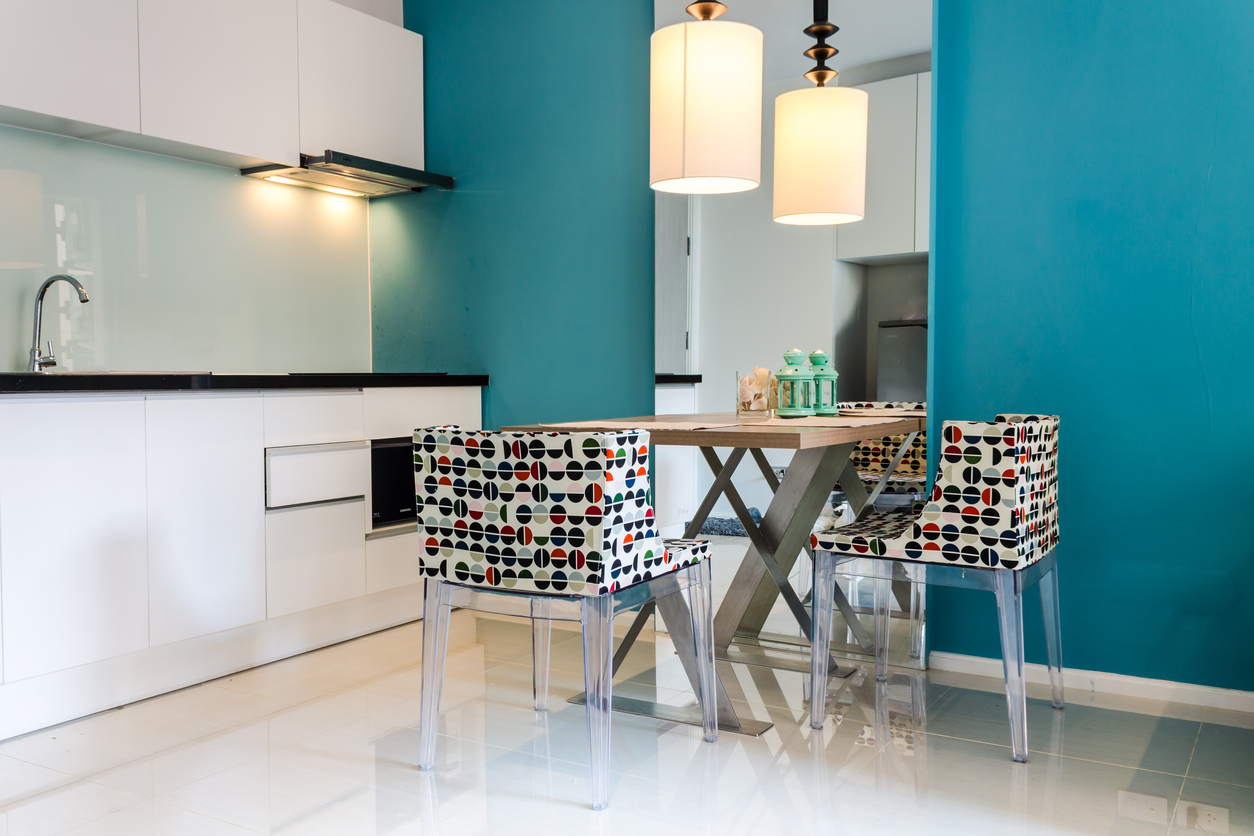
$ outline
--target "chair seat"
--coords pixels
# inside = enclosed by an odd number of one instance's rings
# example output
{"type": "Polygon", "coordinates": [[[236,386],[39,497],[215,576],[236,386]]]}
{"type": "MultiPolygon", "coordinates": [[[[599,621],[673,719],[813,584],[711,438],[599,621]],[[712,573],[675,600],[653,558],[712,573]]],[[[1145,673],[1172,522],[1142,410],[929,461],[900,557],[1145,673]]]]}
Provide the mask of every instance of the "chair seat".
{"type": "MultiPolygon", "coordinates": [[[[811,534],[812,549],[848,555],[872,557],[891,557],[887,553],[894,541],[911,528],[915,521],[914,514],[897,511],[887,512],[874,512],[862,519],[837,528],[811,534]]],[[[898,559],[906,559],[903,547],[898,559]]]]}
{"type": "Polygon", "coordinates": [[[710,554],[710,544],[708,540],[700,539],[692,539],[664,538],[664,544],[667,555],[667,565],[673,565],[676,569],[693,564],[706,557],[710,554]]]}
{"type": "MultiPolygon", "coordinates": [[[[927,476],[922,473],[904,473],[894,472],[889,478],[882,492],[887,494],[908,493],[922,494],[926,491],[927,476]]],[[[882,473],[858,471],[858,474],[868,492],[876,487],[883,475],[882,473]]]]}

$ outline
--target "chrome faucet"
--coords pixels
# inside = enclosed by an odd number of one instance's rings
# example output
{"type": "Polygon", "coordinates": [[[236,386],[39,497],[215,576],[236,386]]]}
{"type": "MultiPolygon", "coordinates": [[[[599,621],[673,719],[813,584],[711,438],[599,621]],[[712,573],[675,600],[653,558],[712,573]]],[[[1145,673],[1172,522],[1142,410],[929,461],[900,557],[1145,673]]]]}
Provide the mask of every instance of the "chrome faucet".
{"type": "Polygon", "coordinates": [[[52,351],[51,342],[48,340],[48,353],[46,357],[40,353],[40,347],[42,308],[44,296],[50,285],[58,281],[65,281],[69,283],[76,289],[80,303],[87,303],[90,299],[84,288],[77,280],[70,276],[62,274],[50,276],[40,287],[36,297],[34,317],[33,339],[28,372],[42,372],[47,368],[56,366],[56,359],[52,351]]]}

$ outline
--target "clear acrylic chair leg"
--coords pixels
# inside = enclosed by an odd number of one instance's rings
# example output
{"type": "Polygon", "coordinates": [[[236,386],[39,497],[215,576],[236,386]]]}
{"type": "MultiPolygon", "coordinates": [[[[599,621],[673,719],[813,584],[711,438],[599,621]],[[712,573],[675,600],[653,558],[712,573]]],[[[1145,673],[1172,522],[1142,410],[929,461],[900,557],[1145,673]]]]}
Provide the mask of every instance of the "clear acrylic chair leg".
{"type": "Polygon", "coordinates": [[[915,659],[921,659],[924,654],[924,633],[926,613],[926,566],[921,565],[906,567],[907,575],[911,578],[910,613],[910,658],[915,659]]]}
{"type": "Polygon", "coordinates": [[[551,600],[544,597],[533,597],[531,601],[533,664],[533,688],[534,706],[537,711],[547,711],[552,623],[551,618],[551,600]]]}
{"type": "Polygon", "coordinates": [[[438,731],[440,702],[449,628],[450,608],[450,590],[445,582],[431,579],[425,581],[422,634],[423,638],[422,687],[420,709],[418,769],[422,771],[429,771],[433,768],[438,731]]]}
{"type": "Polygon", "coordinates": [[[1025,689],[1023,623],[1022,618],[1022,596],[1018,573],[1005,569],[994,569],[994,586],[997,602],[1010,724],[1013,760],[1017,762],[1027,762],[1026,693],[1025,689]]]}
{"type": "Polygon", "coordinates": [[[701,710],[704,740],[712,743],[718,739],[716,682],[714,664],[712,589],[709,559],[707,559],[688,570],[696,582],[689,588],[689,604],[698,670],[698,699],[701,710]]]}
{"type": "Polygon", "coordinates": [[[585,598],[582,603],[583,645],[587,717],[589,738],[592,806],[593,810],[604,810],[608,804],[610,768],[610,729],[612,700],[613,636],[613,598],[609,595],[585,598]]]}
{"type": "Polygon", "coordinates": [[[810,724],[812,729],[822,729],[825,721],[830,649],[834,602],[835,574],[835,560],[830,552],[814,551],[814,562],[811,659],[810,705],[810,724]]]}
{"type": "Polygon", "coordinates": [[[875,677],[878,682],[886,681],[888,676],[888,657],[891,605],[891,586],[892,566],[890,561],[872,561],[874,576],[873,587],[874,635],[875,661],[875,677]]]}
{"type": "Polygon", "coordinates": [[[1052,703],[1055,709],[1064,709],[1065,703],[1061,634],[1057,570],[1056,565],[1039,582],[1040,596],[1044,620],[1052,703]]]}

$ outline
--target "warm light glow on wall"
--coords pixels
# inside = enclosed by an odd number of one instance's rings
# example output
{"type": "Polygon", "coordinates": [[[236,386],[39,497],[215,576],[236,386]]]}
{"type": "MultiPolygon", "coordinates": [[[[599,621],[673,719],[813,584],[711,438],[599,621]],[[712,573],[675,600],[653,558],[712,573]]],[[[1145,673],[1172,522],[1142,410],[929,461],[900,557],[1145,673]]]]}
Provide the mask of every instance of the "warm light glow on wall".
{"type": "Polygon", "coordinates": [[[365,193],[342,188],[311,182],[301,181],[285,177],[272,175],[262,178],[268,181],[288,185],[297,186],[314,189],[334,194],[352,197],[364,197],[365,193]]]}
{"type": "Polygon", "coordinates": [[[774,185],[774,221],[797,225],[829,225],[860,221],[864,218],[868,111],[868,93],[858,89],[837,87],[811,87],[788,92],[777,97],[775,112],[774,185]]]}
{"type": "Polygon", "coordinates": [[[739,23],[705,20],[668,26],[654,33],[651,40],[650,185],[654,190],[684,194],[718,194],[751,190],[760,184],[763,35],[758,29],[739,23]]]}

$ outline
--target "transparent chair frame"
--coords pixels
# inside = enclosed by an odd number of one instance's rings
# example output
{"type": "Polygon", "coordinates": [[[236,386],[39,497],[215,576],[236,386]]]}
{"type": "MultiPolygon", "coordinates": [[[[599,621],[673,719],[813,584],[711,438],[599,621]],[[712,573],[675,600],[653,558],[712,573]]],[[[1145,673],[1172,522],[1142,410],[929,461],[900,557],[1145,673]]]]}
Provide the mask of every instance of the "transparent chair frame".
{"type": "Polygon", "coordinates": [[[621,613],[639,610],[642,605],[673,594],[684,595],[692,615],[693,650],[698,664],[698,700],[701,707],[704,739],[712,743],[718,736],[713,639],[713,619],[709,558],[688,567],[603,596],[555,595],[484,588],[435,579],[426,579],[423,615],[423,657],[418,766],[421,771],[433,770],[438,733],[439,709],[451,611],[454,607],[527,618],[532,620],[534,706],[539,712],[547,709],[549,647],[552,621],[578,622],[582,625],[587,718],[589,735],[592,809],[604,810],[609,800],[610,746],[610,715],[612,706],[613,620],[621,613]]]}
{"type": "MultiPolygon", "coordinates": [[[[926,563],[928,584],[992,591],[996,595],[1014,762],[1028,761],[1022,598],[1023,591],[1039,583],[1046,639],[1052,706],[1060,711],[1065,705],[1062,664],[1060,616],[1055,551],[1021,570],[989,569],[926,563]]],[[[814,632],[811,663],[811,728],[822,729],[826,713],[825,704],[836,566],[860,558],[816,550],[814,557],[814,632]]],[[[874,599],[875,677],[880,683],[888,679],[889,597],[895,560],[874,559],[871,575],[874,599]]]]}

